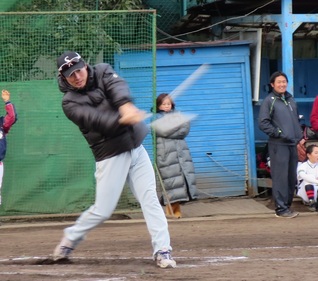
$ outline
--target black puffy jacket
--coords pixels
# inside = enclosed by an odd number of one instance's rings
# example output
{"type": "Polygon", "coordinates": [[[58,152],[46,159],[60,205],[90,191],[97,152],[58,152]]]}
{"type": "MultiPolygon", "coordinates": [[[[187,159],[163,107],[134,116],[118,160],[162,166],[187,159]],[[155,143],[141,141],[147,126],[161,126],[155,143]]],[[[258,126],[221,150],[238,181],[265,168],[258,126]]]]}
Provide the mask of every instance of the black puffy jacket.
{"type": "Polygon", "coordinates": [[[285,94],[285,101],[281,95],[274,92],[271,92],[263,101],[260,108],[259,116],[258,120],[259,128],[265,133],[269,136],[269,143],[274,143],[272,142],[288,145],[296,145],[301,140],[303,136],[301,126],[299,122],[299,118],[297,106],[291,94],[287,92],[285,94]]]}
{"type": "Polygon", "coordinates": [[[133,125],[123,125],[118,122],[120,117],[118,109],[121,105],[131,101],[129,88],[126,82],[118,76],[110,65],[105,63],[101,63],[94,66],[87,65],[88,73],[88,80],[85,88],[79,90],[72,87],[62,75],[58,77],[59,90],[65,94],[62,100],[62,107],[65,114],[71,121],[77,125],[91,148],[96,161],[100,161],[114,156],[140,146],[142,142],[147,134],[148,130],[144,122],[133,125]]]}

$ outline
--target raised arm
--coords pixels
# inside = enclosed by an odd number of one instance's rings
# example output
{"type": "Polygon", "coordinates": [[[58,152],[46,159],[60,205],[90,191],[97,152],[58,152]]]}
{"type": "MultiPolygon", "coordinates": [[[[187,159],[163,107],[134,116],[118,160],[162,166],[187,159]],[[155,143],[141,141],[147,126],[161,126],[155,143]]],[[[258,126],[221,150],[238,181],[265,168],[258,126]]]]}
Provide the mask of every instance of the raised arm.
{"type": "Polygon", "coordinates": [[[2,98],[5,104],[6,116],[5,114],[3,125],[3,129],[5,133],[6,134],[7,134],[12,126],[16,121],[17,120],[17,116],[16,111],[14,106],[10,101],[10,92],[6,90],[2,90],[2,98]]]}

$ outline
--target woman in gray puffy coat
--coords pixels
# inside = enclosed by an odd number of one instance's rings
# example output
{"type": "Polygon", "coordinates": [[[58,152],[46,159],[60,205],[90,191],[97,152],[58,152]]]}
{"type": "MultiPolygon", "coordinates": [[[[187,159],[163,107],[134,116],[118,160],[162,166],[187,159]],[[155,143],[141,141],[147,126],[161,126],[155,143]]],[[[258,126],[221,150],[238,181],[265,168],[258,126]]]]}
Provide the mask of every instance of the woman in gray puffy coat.
{"type": "Polygon", "coordinates": [[[167,200],[163,196],[163,202],[166,207],[166,215],[181,218],[181,213],[180,202],[186,202],[197,198],[197,193],[194,167],[189,149],[185,140],[185,138],[188,134],[190,129],[190,122],[180,122],[182,115],[175,111],[175,104],[169,95],[165,93],[158,95],[156,102],[156,106],[157,118],[170,117],[165,129],[166,130],[155,130],[156,135],[157,153],[157,165],[172,208],[167,205],[167,200]],[[168,116],[167,114],[172,114],[168,116]]]}

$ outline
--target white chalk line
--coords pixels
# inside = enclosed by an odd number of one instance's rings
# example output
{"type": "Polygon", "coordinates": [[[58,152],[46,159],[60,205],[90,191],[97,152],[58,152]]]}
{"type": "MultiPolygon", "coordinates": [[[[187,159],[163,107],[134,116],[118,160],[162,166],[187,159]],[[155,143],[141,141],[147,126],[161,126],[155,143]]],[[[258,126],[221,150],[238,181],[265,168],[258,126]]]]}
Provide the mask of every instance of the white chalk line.
{"type": "MultiPolygon", "coordinates": [[[[181,268],[202,267],[214,265],[228,265],[236,262],[267,261],[271,262],[284,261],[299,261],[318,260],[318,256],[306,257],[297,257],[279,258],[281,257],[268,258],[264,257],[260,258],[255,258],[247,256],[196,256],[186,257],[182,256],[174,257],[176,261],[186,261],[187,264],[182,263],[178,264],[177,268],[181,268]],[[197,263],[195,264],[191,263],[191,261],[197,263]]],[[[260,247],[236,248],[227,248],[215,249],[219,251],[245,251],[254,250],[254,251],[282,249],[293,249],[318,248],[318,246],[299,246],[282,246],[260,247]]],[[[97,278],[89,279],[82,279],[92,275],[92,273],[86,272],[81,272],[80,275],[84,277],[76,280],[81,281],[122,281],[127,280],[126,277],[115,277],[104,279],[97,278]]],[[[23,256],[25,257],[7,258],[0,258],[0,264],[3,263],[18,261],[43,260],[50,258],[48,257],[38,257],[40,256],[29,257],[23,256]]],[[[70,260],[114,260],[113,257],[74,257],[70,260]]],[[[55,270],[49,272],[46,268],[45,273],[46,276],[67,276],[68,274],[74,274],[74,271],[59,273],[55,270]]],[[[0,272],[0,276],[8,275],[23,274],[28,275],[37,273],[36,272],[30,273],[26,273],[19,271],[7,271],[5,272],[0,272]]],[[[152,260],[148,257],[116,257],[117,260],[152,260]]],[[[134,278],[138,275],[129,274],[128,278],[134,278]]],[[[191,252],[191,250],[184,250],[180,252],[191,252]]],[[[38,270],[39,274],[43,274],[44,273],[38,270]]]]}
{"type": "MultiPolygon", "coordinates": [[[[294,245],[296,246],[278,246],[262,247],[228,248],[220,248],[216,250],[221,251],[241,251],[256,250],[260,251],[264,250],[287,249],[294,249],[315,248],[313,249],[318,248],[318,245],[312,246],[314,245],[306,246],[300,246],[294,245]]],[[[12,261],[21,261],[26,260],[24,261],[33,260],[43,260],[53,258],[49,256],[45,257],[33,256],[35,257],[21,256],[23,257],[7,258],[0,258],[0,263],[2,263],[12,261]]],[[[173,257],[176,259],[185,259],[194,260],[203,259],[201,260],[214,258],[217,260],[226,260],[227,258],[232,259],[236,259],[232,256],[210,257],[203,256],[197,257],[192,257],[173,257]]],[[[76,260],[76,259],[81,260],[91,259],[100,260],[113,260],[114,258],[112,257],[90,257],[92,258],[84,257],[71,257],[71,259],[76,260]]],[[[152,258],[147,257],[116,257],[116,259],[122,260],[139,259],[148,260],[152,258]]],[[[180,252],[190,252],[193,250],[180,250],[180,252]]],[[[209,251],[206,249],[202,249],[202,251],[209,251]]]]}
{"type": "Polygon", "coordinates": [[[72,276],[72,281],[122,281],[136,279],[137,281],[138,275],[134,273],[124,274],[114,274],[116,273],[108,274],[98,272],[78,271],[78,269],[74,270],[67,270],[64,265],[63,270],[59,271],[55,269],[56,270],[47,270],[47,267],[41,270],[36,267],[30,270],[29,268],[23,270],[23,268],[19,271],[0,271],[0,281],[2,276],[13,276],[11,275],[28,276],[41,275],[41,276],[58,278],[63,277],[72,276]],[[107,277],[104,275],[110,275],[113,277],[107,277]],[[127,277],[121,276],[123,275],[127,275],[127,277]]]}
{"type": "Polygon", "coordinates": [[[259,250],[276,249],[295,249],[312,248],[318,248],[318,245],[304,246],[300,246],[294,245],[296,246],[279,246],[261,247],[257,247],[239,248],[223,248],[217,249],[222,251],[226,250],[228,251],[237,250],[259,250]]]}
{"type": "MultiPolygon", "coordinates": [[[[210,256],[201,256],[193,257],[195,256],[189,257],[184,257],[178,256],[180,257],[174,257],[174,259],[183,260],[210,260],[215,262],[224,261],[228,261],[247,258],[244,256],[216,256],[218,257],[210,256]]],[[[5,258],[0,259],[0,264],[5,263],[19,261],[45,260],[49,258],[47,257],[18,257],[16,258],[5,258]]],[[[70,260],[114,260],[114,258],[115,257],[85,257],[73,256],[75,257],[70,257],[70,260]]],[[[147,257],[116,257],[115,259],[118,260],[152,260],[151,258],[147,257]]]]}
{"type": "MultiPolygon", "coordinates": [[[[129,279],[128,279],[125,277],[118,277],[104,278],[105,274],[101,274],[100,272],[100,275],[103,275],[103,278],[94,277],[92,278],[83,277],[85,278],[72,277],[72,279],[74,281],[120,281],[131,280],[131,278],[138,280],[137,279],[138,275],[134,276],[132,275],[134,274],[129,274],[129,279]]],[[[1,271],[0,276],[5,275],[19,275],[30,276],[34,275],[34,271],[33,273],[29,273],[23,272],[19,271],[21,272],[2,272],[1,271]]],[[[41,274],[42,275],[48,277],[50,276],[55,277],[67,277],[67,274],[60,274],[55,271],[56,272],[45,272],[45,275],[42,271],[41,274]]],[[[82,272],[78,274],[81,275],[87,275],[85,276],[93,275],[86,272],[85,273],[85,274],[82,272]]],[[[72,276],[74,275],[74,272],[72,272],[72,276]]],[[[94,275],[99,275],[95,273],[94,275]]],[[[111,275],[115,275],[117,274],[113,274],[111,275]]]]}
{"type": "MultiPolygon", "coordinates": [[[[297,246],[279,246],[261,247],[255,247],[229,248],[219,248],[215,250],[222,251],[237,251],[256,250],[266,250],[285,249],[295,249],[314,248],[318,248],[318,245],[299,246],[295,245],[297,246]]],[[[197,249],[193,250],[188,250],[188,249],[186,250],[180,250],[180,252],[189,252],[196,251],[197,253],[197,249]]],[[[210,250],[206,249],[202,249],[203,252],[207,252],[210,250]]]]}

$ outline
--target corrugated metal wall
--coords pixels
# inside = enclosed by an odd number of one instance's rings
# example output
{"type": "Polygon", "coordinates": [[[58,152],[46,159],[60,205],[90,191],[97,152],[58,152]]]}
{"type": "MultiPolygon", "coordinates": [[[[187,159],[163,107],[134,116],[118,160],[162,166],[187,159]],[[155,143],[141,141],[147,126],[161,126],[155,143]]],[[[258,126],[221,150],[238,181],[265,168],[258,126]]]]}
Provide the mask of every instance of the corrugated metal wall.
{"type": "MultiPolygon", "coordinates": [[[[124,77],[129,84],[133,99],[135,104],[141,109],[150,114],[153,104],[153,98],[155,94],[155,76],[154,74],[155,68],[153,64],[153,60],[154,56],[152,51],[136,51],[128,54],[117,55],[115,56],[114,67],[117,72],[120,76],[124,77]]],[[[149,154],[151,159],[153,160],[153,142],[152,137],[149,133],[143,143],[149,154]]],[[[152,118],[148,118],[145,122],[150,123],[151,119],[152,118]]]]}
{"type": "MultiPolygon", "coordinates": [[[[216,46],[183,46],[176,45],[158,46],[157,54],[156,95],[165,92],[169,93],[173,90],[199,67],[205,63],[211,67],[195,82],[180,95],[176,99],[176,109],[186,113],[198,114],[197,118],[193,120],[190,133],[186,140],[189,146],[195,166],[198,187],[201,199],[212,196],[220,197],[225,196],[236,196],[249,194],[257,189],[256,184],[256,174],[253,119],[249,62],[249,45],[245,44],[216,46]]],[[[141,75],[137,69],[124,69],[127,64],[119,63],[121,75],[125,77],[131,86],[133,96],[140,102],[140,96],[146,97],[145,87],[149,89],[149,81],[145,73],[141,75]]],[[[148,96],[148,102],[143,101],[139,106],[150,109],[152,97],[148,96]]],[[[124,56],[119,59],[125,61],[124,56]]]]}

